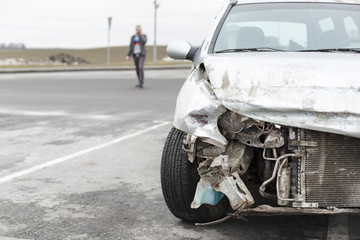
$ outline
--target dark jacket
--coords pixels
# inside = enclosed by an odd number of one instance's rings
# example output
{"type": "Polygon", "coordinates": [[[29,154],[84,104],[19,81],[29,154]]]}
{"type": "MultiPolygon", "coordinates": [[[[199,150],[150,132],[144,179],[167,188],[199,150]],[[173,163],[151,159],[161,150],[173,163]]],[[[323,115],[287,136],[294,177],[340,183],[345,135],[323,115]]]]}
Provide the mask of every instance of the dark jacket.
{"type": "MultiPolygon", "coordinates": [[[[145,45],[147,41],[147,35],[145,34],[141,34],[140,37],[140,47],[141,51],[140,55],[142,56],[146,56],[146,50],[145,45]]],[[[131,38],[129,52],[128,51],[128,56],[132,55],[133,53],[134,55],[134,39],[135,35],[134,34],[131,38]]]]}

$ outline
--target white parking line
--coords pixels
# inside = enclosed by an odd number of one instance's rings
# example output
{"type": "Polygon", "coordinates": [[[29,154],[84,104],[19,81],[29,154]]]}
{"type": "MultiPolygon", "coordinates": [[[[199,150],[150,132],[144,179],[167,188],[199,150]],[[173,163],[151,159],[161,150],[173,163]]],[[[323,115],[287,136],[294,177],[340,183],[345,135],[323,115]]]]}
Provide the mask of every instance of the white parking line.
{"type": "Polygon", "coordinates": [[[68,113],[61,111],[34,111],[20,110],[4,109],[0,109],[0,114],[12,115],[29,116],[53,116],[57,117],[62,116],[67,116],[68,114],[68,113]]]}
{"type": "Polygon", "coordinates": [[[0,240],[29,240],[31,239],[18,238],[14,238],[10,237],[0,236],[0,240]]]}
{"type": "Polygon", "coordinates": [[[330,240],[345,240],[349,239],[348,228],[348,215],[330,215],[329,218],[328,228],[327,239],[330,240]]]}
{"type": "Polygon", "coordinates": [[[0,178],[0,184],[5,183],[17,178],[30,174],[48,167],[56,165],[69,160],[101,149],[118,143],[143,134],[153,130],[157,129],[166,125],[170,124],[172,122],[162,122],[153,126],[136,132],[113,140],[109,142],[105,143],[89,148],[83,150],[66,156],[55,159],[39,165],[32,167],[28,169],[17,172],[14,173],[4,177],[0,178]]]}
{"type": "Polygon", "coordinates": [[[0,114],[7,115],[24,116],[45,117],[70,117],[78,119],[82,119],[103,120],[118,120],[120,119],[109,115],[94,114],[88,115],[90,114],[73,114],[63,111],[36,111],[20,110],[4,109],[0,109],[0,114]]]}

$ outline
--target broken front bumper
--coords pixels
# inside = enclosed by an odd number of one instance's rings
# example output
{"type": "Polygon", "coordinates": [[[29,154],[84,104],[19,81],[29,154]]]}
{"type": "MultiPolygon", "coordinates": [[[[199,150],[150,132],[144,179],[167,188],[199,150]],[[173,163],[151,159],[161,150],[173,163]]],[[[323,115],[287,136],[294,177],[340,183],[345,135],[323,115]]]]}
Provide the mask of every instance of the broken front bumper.
{"type": "MultiPolygon", "coordinates": [[[[235,113],[233,108],[228,110],[224,107],[226,100],[220,101],[214,92],[205,70],[198,68],[193,70],[183,86],[178,97],[174,123],[175,127],[187,133],[188,138],[184,142],[184,149],[189,155],[189,160],[193,162],[196,156],[203,155],[198,171],[201,179],[198,184],[192,207],[197,208],[203,204],[216,205],[225,194],[228,198],[233,209],[240,212],[250,207],[254,202],[253,198],[240,177],[245,173],[253,156],[250,150],[246,152],[247,148],[259,148],[264,150],[263,159],[276,163],[274,168],[272,177],[264,182],[260,188],[260,194],[264,197],[271,197],[265,192],[266,185],[272,181],[277,183],[275,196],[280,206],[291,206],[295,208],[323,208],[335,206],[340,207],[360,207],[356,196],[346,195],[352,204],[348,204],[344,201],[345,205],[341,205],[337,202],[333,205],[329,205],[329,200],[335,199],[336,194],[332,194],[340,185],[340,189],[345,188],[358,178],[358,172],[348,170],[353,166],[358,166],[358,145],[352,142],[359,138],[353,138],[348,145],[353,148],[357,146],[356,154],[351,157],[352,161],[341,161],[348,164],[340,168],[335,166],[333,171],[339,171],[340,175],[344,173],[349,173],[349,181],[338,181],[333,184],[333,188],[325,187],[322,183],[323,178],[328,180],[323,184],[331,184],[332,175],[324,172],[324,168],[331,167],[332,161],[324,162],[325,156],[333,147],[326,145],[321,145],[325,136],[321,135],[316,141],[299,138],[305,130],[297,128],[299,137],[293,139],[292,127],[284,127],[289,130],[288,142],[284,141],[280,131],[282,127],[271,122],[267,122],[241,115],[239,107],[235,113]],[[320,153],[311,162],[319,164],[314,167],[319,168],[319,172],[312,169],[307,158],[314,152],[314,148],[318,149],[320,153]],[[313,191],[312,186],[318,186],[322,196],[329,193],[325,199],[311,198],[313,191]],[[196,140],[215,146],[211,148],[203,148],[200,153],[196,151],[196,140]],[[290,176],[290,162],[297,162],[296,176],[290,176]],[[233,156],[234,149],[243,149],[246,153],[242,155],[233,156]],[[270,158],[265,155],[265,149],[273,150],[274,155],[270,158]],[[292,149],[284,149],[284,153],[280,151],[283,145],[293,144],[292,149]],[[290,197],[290,181],[297,178],[295,187],[293,182],[290,197]],[[233,126],[233,122],[240,122],[239,126],[233,126]],[[260,141],[261,134],[265,137],[265,141],[260,141]],[[324,173],[317,178],[313,178],[321,173],[321,168],[324,173]],[[279,150],[279,157],[275,150],[279,150]],[[230,118],[234,121],[225,121],[230,118]]],[[[340,150],[334,151],[339,153],[346,141],[338,141],[338,136],[348,137],[338,134],[334,142],[339,142],[340,150]]],[[[352,184],[353,189],[359,192],[358,184],[352,184]]],[[[343,153],[338,156],[338,160],[347,155],[343,153]]],[[[276,117],[278,113],[271,112],[272,117],[276,117]]],[[[307,211],[292,211],[301,214],[307,211]]],[[[278,211],[270,208],[269,213],[278,211]]],[[[332,210],[328,213],[339,213],[332,210]]],[[[323,133],[319,128],[317,133],[323,133]]],[[[318,213],[310,210],[306,212],[318,213]]],[[[331,139],[333,134],[328,135],[331,139]]],[[[315,193],[315,197],[319,195],[315,193]]]]}

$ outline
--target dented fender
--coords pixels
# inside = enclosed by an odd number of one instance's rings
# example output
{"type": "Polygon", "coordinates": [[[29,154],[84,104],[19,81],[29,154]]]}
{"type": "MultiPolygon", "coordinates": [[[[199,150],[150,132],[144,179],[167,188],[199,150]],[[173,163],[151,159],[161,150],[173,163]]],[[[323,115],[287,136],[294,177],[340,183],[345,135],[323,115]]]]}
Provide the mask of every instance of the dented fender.
{"type": "Polygon", "coordinates": [[[226,112],[226,108],[219,102],[211,88],[210,83],[208,82],[206,73],[201,69],[197,68],[192,71],[182,87],[178,96],[174,120],[174,126],[183,131],[202,138],[203,141],[218,146],[224,151],[228,142],[224,136],[220,132],[217,123],[220,116],[226,112]]]}

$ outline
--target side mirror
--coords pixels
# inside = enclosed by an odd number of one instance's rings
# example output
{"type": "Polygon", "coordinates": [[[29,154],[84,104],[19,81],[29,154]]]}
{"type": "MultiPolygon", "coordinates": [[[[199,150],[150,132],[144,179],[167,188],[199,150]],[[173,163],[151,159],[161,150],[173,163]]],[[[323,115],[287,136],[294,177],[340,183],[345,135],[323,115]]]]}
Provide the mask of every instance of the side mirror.
{"type": "Polygon", "coordinates": [[[181,60],[187,60],[194,61],[194,58],[196,53],[199,48],[192,47],[191,44],[185,41],[173,41],[175,42],[171,42],[167,47],[167,55],[172,58],[174,59],[181,60]]]}

